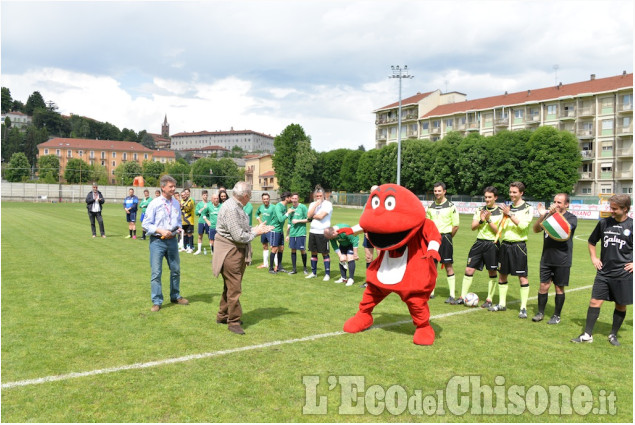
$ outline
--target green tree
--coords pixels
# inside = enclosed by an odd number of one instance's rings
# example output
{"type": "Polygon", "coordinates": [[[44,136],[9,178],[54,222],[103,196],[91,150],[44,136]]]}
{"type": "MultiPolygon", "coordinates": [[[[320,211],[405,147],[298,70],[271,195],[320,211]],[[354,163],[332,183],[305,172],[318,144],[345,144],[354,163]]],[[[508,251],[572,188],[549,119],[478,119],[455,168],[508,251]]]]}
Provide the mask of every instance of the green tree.
{"type": "Polygon", "coordinates": [[[67,183],[74,184],[89,182],[93,180],[93,168],[89,164],[82,160],[78,158],[73,158],[67,161],[64,173],[64,178],[67,183]]]}
{"type": "Polygon", "coordinates": [[[484,137],[477,133],[471,133],[460,142],[457,148],[458,155],[456,164],[457,184],[457,193],[475,196],[482,195],[483,189],[489,185],[485,180],[485,171],[489,165],[489,154],[486,141],[484,137]]]}
{"type": "Polygon", "coordinates": [[[281,190],[289,190],[294,169],[294,163],[298,147],[300,141],[310,141],[310,137],[306,135],[303,128],[298,124],[291,124],[283,130],[283,132],[274,138],[274,144],[275,152],[272,157],[273,167],[281,190]]]}
{"type": "Polygon", "coordinates": [[[75,138],[88,138],[90,135],[90,126],[88,120],[80,116],[76,115],[71,115],[69,122],[70,126],[70,137],[75,138]]]}
{"type": "Polygon", "coordinates": [[[375,149],[371,149],[371,150],[364,152],[360,158],[356,175],[358,187],[360,190],[367,191],[374,185],[379,185],[381,182],[380,169],[378,165],[379,150],[375,149]]]}
{"type": "Polygon", "coordinates": [[[48,131],[45,129],[39,129],[32,125],[29,125],[26,130],[24,137],[24,141],[23,150],[28,159],[30,163],[36,163],[37,159],[38,151],[37,145],[46,142],[48,139],[48,131]]]}
{"type": "Polygon", "coordinates": [[[142,167],[144,180],[148,186],[157,186],[160,178],[161,174],[165,172],[165,165],[157,161],[147,160],[143,162],[142,167]]]}
{"type": "Polygon", "coordinates": [[[361,189],[357,183],[357,170],[361,156],[365,152],[358,150],[354,150],[348,152],[344,158],[340,172],[340,181],[341,179],[340,189],[341,189],[349,193],[357,192],[361,189]]]}
{"type": "Polygon", "coordinates": [[[136,142],[138,136],[134,131],[134,130],[129,129],[125,128],[121,130],[121,134],[122,140],[127,141],[131,141],[136,142]]]}
{"type": "Polygon", "coordinates": [[[7,160],[11,158],[14,153],[20,152],[23,150],[24,140],[24,134],[16,127],[12,127],[7,131],[6,127],[2,135],[2,139],[1,143],[2,149],[1,148],[3,160],[7,160]]]}
{"type": "Polygon", "coordinates": [[[60,162],[58,157],[54,154],[50,154],[39,157],[38,162],[38,175],[40,180],[49,183],[55,183],[59,182],[59,174],[60,162]]]}
{"type": "Polygon", "coordinates": [[[216,184],[222,185],[230,189],[235,185],[235,183],[241,180],[244,180],[244,170],[241,172],[235,162],[229,158],[221,158],[218,162],[220,169],[221,174],[216,184]]]}
{"type": "Polygon", "coordinates": [[[488,165],[484,173],[483,186],[492,185],[498,189],[500,198],[505,198],[508,192],[509,184],[514,181],[518,181],[525,182],[526,174],[525,167],[528,153],[527,148],[527,143],[532,132],[525,130],[512,132],[508,131],[503,131],[493,136],[487,137],[486,143],[489,156],[488,165]]]}
{"type": "Polygon", "coordinates": [[[12,182],[19,182],[28,180],[31,172],[29,162],[25,154],[21,152],[17,152],[12,155],[5,172],[5,177],[7,181],[12,182]]]}
{"type": "Polygon", "coordinates": [[[13,100],[9,89],[5,87],[1,87],[1,110],[2,114],[10,112],[12,109],[13,104],[13,100]]]}
{"type": "Polygon", "coordinates": [[[115,173],[116,183],[128,186],[132,184],[135,177],[143,174],[143,170],[141,165],[135,161],[127,161],[119,164],[115,169],[115,173]]]}
{"type": "Polygon", "coordinates": [[[216,159],[204,157],[206,158],[201,158],[194,162],[191,167],[192,171],[192,179],[195,184],[201,187],[211,187],[218,180],[218,176],[222,175],[221,172],[221,167],[216,159]]]}
{"type": "Polygon", "coordinates": [[[315,152],[311,147],[310,142],[306,141],[300,141],[298,144],[298,148],[296,154],[294,172],[291,181],[290,191],[298,193],[300,198],[304,201],[308,201],[313,187],[312,177],[314,174],[314,167],[317,161],[317,156],[315,152]]]}
{"type": "Polygon", "coordinates": [[[581,158],[580,151],[576,137],[567,131],[559,131],[552,127],[546,126],[539,128],[532,133],[527,144],[526,175],[525,182],[527,195],[536,199],[549,200],[557,193],[571,193],[579,177],[578,169],[581,165],[581,158]]]}
{"type": "Polygon", "coordinates": [[[430,182],[426,181],[426,171],[430,166],[433,161],[431,154],[433,150],[434,143],[426,140],[406,140],[402,142],[402,157],[401,180],[401,185],[409,189],[414,193],[425,193],[430,182]]]}
{"type": "Polygon", "coordinates": [[[91,169],[92,177],[92,181],[96,182],[100,185],[104,185],[108,184],[108,172],[105,166],[101,166],[103,165],[96,163],[89,166],[91,169]]]}
{"type": "Polygon", "coordinates": [[[11,109],[11,111],[18,111],[24,113],[25,113],[25,107],[24,103],[19,100],[14,99],[13,102],[11,109]]]}
{"type": "Polygon", "coordinates": [[[144,146],[150,149],[156,149],[156,147],[153,136],[147,133],[142,137],[141,144],[144,146]]]}
{"type": "MultiPolygon", "coordinates": [[[[442,181],[446,184],[447,190],[450,194],[457,194],[458,178],[456,174],[457,168],[456,164],[458,159],[457,153],[458,147],[462,140],[462,136],[457,132],[450,132],[441,140],[434,143],[434,150],[433,154],[434,162],[429,166],[426,181],[434,180],[434,182],[442,181]]],[[[428,187],[427,190],[432,190],[432,187],[428,187]]]]}
{"type": "Polygon", "coordinates": [[[179,159],[168,167],[168,174],[177,180],[177,186],[184,187],[190,178],[190,174],[191,168],[189,164],[182,159],[179,159]]]}
{"type": "Polygon", "coordinates": [[[344,159],[350,150],[344,148],[322,153],[320,158],[321,172],[319,181],[317,181],[321,186],[327,190],[337,190],[341,189],[341,176],[340,176],[344,159]]]}
{"type": "Polygon", "coordinates": [[[396,142],[385,146],[379,151],[377,164],[379,165],[380,171],[379,176],[380,180],[380,184],[391,183],[396,183],[397,146],[396,142]]]}
{"type": "Polygon", "coordinates": [[[42,96],[39,91],[34,91],[29,97],[26,103],[25,108],[25,113],[30,116],[32,116],[34,112],[37,108],[46,109],[46,104],[42,96]]]}

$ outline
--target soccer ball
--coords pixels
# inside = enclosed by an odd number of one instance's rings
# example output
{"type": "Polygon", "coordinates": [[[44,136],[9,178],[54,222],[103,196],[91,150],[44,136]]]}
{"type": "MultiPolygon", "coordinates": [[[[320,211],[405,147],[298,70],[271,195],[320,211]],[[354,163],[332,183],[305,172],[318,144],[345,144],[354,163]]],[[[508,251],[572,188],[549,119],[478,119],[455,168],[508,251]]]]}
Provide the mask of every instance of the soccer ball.
{"type": "Polygon", "coordinates": [[[470,292],[465,296],[464,301],[465,305],[469,307],[474,307],[478,305],[479,299],[478,295],[474,293],[470,292]]]}

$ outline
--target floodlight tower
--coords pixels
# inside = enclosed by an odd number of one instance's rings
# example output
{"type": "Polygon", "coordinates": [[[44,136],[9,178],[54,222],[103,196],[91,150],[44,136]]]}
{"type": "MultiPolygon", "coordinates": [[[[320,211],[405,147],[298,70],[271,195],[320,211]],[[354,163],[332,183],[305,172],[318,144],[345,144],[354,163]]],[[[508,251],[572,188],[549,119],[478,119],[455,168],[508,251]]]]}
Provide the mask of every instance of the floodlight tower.
{"type": "Polygon", "coordinates": [[[398,116],[398,145],[397,168],[397,184],[400,185],[401,165],[401,125],[402,119],[401,115],[402,103],[402,79],[406,78],[411,79],[415,77],[409,74],[407,64],[402,68],[398,65],[396,66],[391,66],[392,71],[392,75],[389,76],[389,78],[399,78],[399,93],[398,116]]]}

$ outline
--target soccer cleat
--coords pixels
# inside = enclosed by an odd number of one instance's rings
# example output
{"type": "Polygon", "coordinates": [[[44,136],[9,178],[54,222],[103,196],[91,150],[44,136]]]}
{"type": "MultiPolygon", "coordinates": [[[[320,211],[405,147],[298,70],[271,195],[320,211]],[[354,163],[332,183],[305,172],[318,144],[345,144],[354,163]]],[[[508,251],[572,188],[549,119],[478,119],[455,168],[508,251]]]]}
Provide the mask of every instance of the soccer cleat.
{"type": "Polygon", "coordinates": [[[305,275],[308,275],[309,274],[306,268],[304,268],[304,271],[303,271],[305,275]]]}
{"type": "Polygon", "coordinates": [[[608,337],[608,341],[609,341],[611,345],[615,346],[619,346],[621,345],[618,340],[616,335],[614,334],[610,334],[608,337]]]}
{"type": "Polygon", "coordinates": [[[326,274],[323,279],[323,281],[329,281],[330,279],[330,275],[328,274],[326,274]]]}
{"type": "Polygon", "coordinates": [[[136,235],[134,235],[133,234],[132,239],[137,239],[136,235]]]}
{"type": "Polygon", "coordinates": [[[354,280],[351,278],[347,280],[346,285],[347,286],[352,286],[354,284],[354,280]]]}
{"type": "Polygon", "coordinates": [[[532,319],[533,322],[539,322],[543,320],[544,316],[544,314],[539,312],[539,313],[536,314],[532,319]]]}
{"type": "Polygon", "coordinates": [[[561,320],[560,316],[556,315],[553,315],[547,323],[551,325],[555,324],[559,324],[561,320]]]}
{"type": "Polygon", "coordinates": [[[179,250],[179,252],[184,252],[187,250],[183,247],[182,246],[179,250]]]}
{"type": "Polygon", "coordinates": [[[278,272],[273,269],[269,269],[269,273],[272,274],[278,274],[276,273],[278,272]]]}
{"type": "Polygon", "coordinates": [[[455,298],[450,296],[451,297],[448,297],[445,301],[446,304],[452,304],[452,305],[456,304],[456,302],[455,298]]]}
{"type": "Polygon", "coordinates": [[[129,235],[125,236],[126,239],[131,238],[131,237],[132,236],[129,235]]]}
{"type": "Polygon", "coordinates": [[[494,312],[501,311],[505,311],[507,310],[506,306],[503,306],[499,304],[497,305],[493,305],[487,310],[494,312]]]}
{"type": "Polygon", "coordinates": [[[200,255],[201,254],[201,250],[197,250],[197,251],[192,254],[194,255],[200,255]]]}
{"type": "Polygon", "coordinates": [[[433,299],[437,296],[435,294],[431,294],[430,297],[430,299],[433,299]]]}
{"type": "Polygon", "coordinates": [[[92,238],[96,238],[96,235],[92,235],[92,238]]]}
{"type": "Polygon", "coordinates": [[[342,277],[340,278],[336,280],[335,279],[335,283],[344,283],[348,280],[346,278],[342,277]]]}
{"type": "Polygon", "coordinates": [[[570,342],[577,343],[592,343],[593,341],[593,336],[588,334],[585,332],[578,337],[570,340],[572,341],[570,342]]]}
{"type": "Polygon", "coordinates": [[[519,313],[518,318],[523,319],[527,319],[527,317],[528,317],[526,308],[522,308],[519,313]]]}
{"type": "Polygon", "coordinates": [[[488,308],[492,307],[492,302],[488,300],[486,300],[481,306],[481,308],[485,308],[490,309],[488,308]]]}
{"type": "Polygon", "coordinates": [[[194,252],[193,251],[191,248],[188,248],[185,252],[190,254],[194,252]]]}
{"type": "Polygon", "coordinates": [[[366,288],[368,286],[366,282],[365,282],[359,286],[362,288],[366,288]]]}
{"type": "Polygon", "coordinates": [[[464,299],[461,297],[460,297],[457,299],[455,304],[460,305],[464,305],[465,303],[464,299]]]}
{"type": "Polygon", "coordinates": [[[290,275],[298,274],[297,273],[297,271],[295,270],[293,270],[287,273],[290,275]]]}
{"type": "Polygon", "coordinates": [[[277,272],[284,273],[288,273],[288,271],[282,267],[279,267],[277,270],[277,272]]]}
{"type": "Polygon", "coordinates": [[[317,278],[317,275],[313,273],[312,273],[308,275],[304,278],[308,279],[317,278]]]}

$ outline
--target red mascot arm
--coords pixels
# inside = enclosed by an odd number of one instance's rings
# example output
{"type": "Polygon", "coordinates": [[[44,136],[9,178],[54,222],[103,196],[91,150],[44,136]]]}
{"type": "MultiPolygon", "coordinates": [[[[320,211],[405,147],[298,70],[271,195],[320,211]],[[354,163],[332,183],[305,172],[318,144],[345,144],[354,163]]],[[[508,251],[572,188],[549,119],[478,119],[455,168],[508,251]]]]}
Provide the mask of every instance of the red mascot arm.
{"type": "Polygon", "coordinates": [[[349,236],[351,235],[355,235],[359,234],[363,232],[363,230],[358,224],[351,227],[339,228],[337,226],[333,226],[333,229],[339,234],[344,234],[349,236]]]}
{"type": "Polygon", "coordinates": [[[438,262],[440,261],[440,256],[438,252],[441,242],[441,236],[439,232],[437,227],[432,220],[426,219],[423,226],[423,235],[424,241],[427,245],[427,251],[423,258],[432,258],[438,262]]]}

